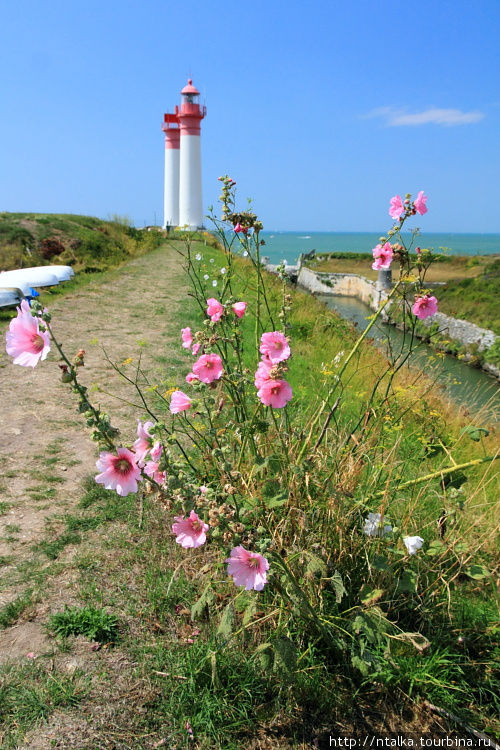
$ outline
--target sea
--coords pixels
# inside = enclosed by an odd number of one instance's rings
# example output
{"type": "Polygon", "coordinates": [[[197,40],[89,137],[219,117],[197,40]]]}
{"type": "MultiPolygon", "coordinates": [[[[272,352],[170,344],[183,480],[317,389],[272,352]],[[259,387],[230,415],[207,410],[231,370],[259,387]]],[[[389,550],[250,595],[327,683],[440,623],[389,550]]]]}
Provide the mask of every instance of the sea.
{"type": "MultiPolygon", "coordinates": [[[[260,233],[266,244],[261,250],[261,255],[269,257],[271,263],[279,263],[282,259],[293,265],[301,254],[314,250],[318,253],[323,252],[361,252],[370,253],[379,240],[380,234],[368,232],[359,233],[349,232],[324,232],[304,231],[300,232],[266,231],[260,233]]],[[[422,232],[416,239],[410,234],[401,234],[407,246],[413,241],[413,245],[446,252],[451,255],[500,255],[500,234],[431,233],[422,232]]]]}

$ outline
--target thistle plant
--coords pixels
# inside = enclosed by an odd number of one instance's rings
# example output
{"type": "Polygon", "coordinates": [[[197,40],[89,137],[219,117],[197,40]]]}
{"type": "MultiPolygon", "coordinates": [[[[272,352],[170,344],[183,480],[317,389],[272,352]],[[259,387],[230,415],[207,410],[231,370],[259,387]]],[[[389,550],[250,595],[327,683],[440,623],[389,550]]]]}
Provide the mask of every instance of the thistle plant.
{"type": "MultiPolygon", "coordinates": [[[[387,420],[403,420],[406,408],[399,405],[394,391],[397,371],[412,352],[394,358],[373,378],[357,412],[346,409],[346,392],[354,373],[362,366],[365,339],[385,310],[399,306],[409,321],[434,314],[438,303],[425,286],[425,275],[433,259],[432,253],[419,251],[415,260],[400,235],[409,216],[427,213],[425,195],[392,198],[390,213],[395,222],[373,251],[373,269],[384,269],[399,261],[400,275],[361,336],[338,354],[325,381],[317,373],[317,398],[303,398],[290,381],[300,381],[300,372],[294,371],[294,333],[290,287],[283,268],[278,281],[268,276],[261,263],[262,223],[252,211],[236,211],[235,180],[222,176],[220,217],[211,214],[224,263],[219,267],[186,235],[183,262],[200,322],[196,331],[187,325],[179,331],[179,345],[193,360],[169,396],[143,389],[117,365],[112,366],[135,387],[145,411],[139,415],[136,442],[123,444],[109,417],[91,403],[88,390],[79,380],[85,352],[81,349],[72,360],[66,355],[52,328],[50,314],[39,305],[23,303],[7,334],[7,351],[18,365],[33,366],[45,358],[52,342],[61,359],[61,380],[76,394],[79,409],[101,449],[95,481],[123,497],[145,486],[151,498],[159,497],[175,540],[188,554],[194,548],[209,547],[218,551],[201,603],[214,601],[207,592],[224,586],[226,604],[221,625],[226,640],[266,621],[269,629],[294,639],[294,648],[307,650],[312,642],[319,643],[327,659],[349,659],[353,667],[367,676],[378,658],[393,642],[405,640],[417,648],[425,648],[425,638],[402,627],[413,596],[430,594],[458,576],[463,566],[454,541],[447,547],[440,532],[416,529],[404,507],[423,501],[418,487],[438,481],[446,494],[444,478],[457,472],[458,464],[448,450],[449,464],[405,481],[397,470],[399,434],[387,430],[387,420]],[[239,629],[234,629],[234,600],[249,592],[239,629]],[[227,577],[235,584],[234,597],[228,590],[227,577]]],[[[462,470],[493,460],[493,455],[460,464],[462,470]]]]}

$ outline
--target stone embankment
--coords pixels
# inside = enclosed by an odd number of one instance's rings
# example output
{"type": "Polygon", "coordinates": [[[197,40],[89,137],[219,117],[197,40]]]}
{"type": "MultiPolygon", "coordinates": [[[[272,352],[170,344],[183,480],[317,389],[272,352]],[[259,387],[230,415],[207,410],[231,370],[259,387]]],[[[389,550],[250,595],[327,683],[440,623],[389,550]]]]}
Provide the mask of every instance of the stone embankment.
{"type": "MultiPolygon", "coordinates": [[[[379,282],[371,281],[360,275],[356,274],[316,272],[302,265],[298,269],[297,284],[314,294],[321,294],[354,297],[361,301],[373,310],[377,310],[382,302],[387,298],[387,288],[382,288],[379,282]]],[[[474,347],[480,353],[491,347],[498,338],[493,331],[482,328],[473,323],[438,312],[433,317],[421,321],[424,326],[429,327],[438,323],[439,333],[467,348],[474,347]]],[[[489,362],[482,362],[481,368],[500,379],[500,369],[489,362]]],[[[384,311],[383,319],[391,323],[384,311]]],[[[466,361],[469,355],[465,354],[466,361]]]]}

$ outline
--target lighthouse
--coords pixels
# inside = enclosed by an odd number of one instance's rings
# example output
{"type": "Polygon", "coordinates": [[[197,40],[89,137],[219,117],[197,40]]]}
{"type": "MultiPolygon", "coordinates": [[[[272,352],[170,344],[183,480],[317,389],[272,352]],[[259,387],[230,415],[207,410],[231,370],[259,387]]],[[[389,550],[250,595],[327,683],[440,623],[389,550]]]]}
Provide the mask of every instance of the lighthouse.
{"type": "Polygon", "coordinates": [[[203,217],[201,167],[201,120],[206,116],[206,107],[200,106],[198,98],[200,94],[189,78],[187,85],[181,91],[181,105],[175,107],[174,114],[165,114],[162,128],[165,135],[164,227],[171,226],[195,230],[203,226],[203,217]]]}
{"type": "Polygon", "coordinates": [[[179,177],[180,155],[180,133],[179,124],[176,115],[169,114],[165,114],[162,129],[165,134],[165,157],[164,180],[164,215],[163,228],[179,226],[179,177]]]}

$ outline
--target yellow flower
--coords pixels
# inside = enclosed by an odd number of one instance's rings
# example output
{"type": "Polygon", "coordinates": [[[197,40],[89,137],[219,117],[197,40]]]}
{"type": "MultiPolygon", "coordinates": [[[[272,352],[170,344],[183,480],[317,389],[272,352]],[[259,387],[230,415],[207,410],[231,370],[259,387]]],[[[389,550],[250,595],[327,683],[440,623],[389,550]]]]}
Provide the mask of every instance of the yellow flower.
{"type": "Polygon", "coordinates": [[[132,357],[128,357],[121,363],[123,367],[124,366],[131,364],[133,362],[133,358],[132,357]]]}
{"type": "Polygon", "coordinates": [[[164,398],[167,398],[172,395],[175,391],[179,390],[179,388],[177,387],[172,387],[167,390],[162,394],[164,398]]]}

